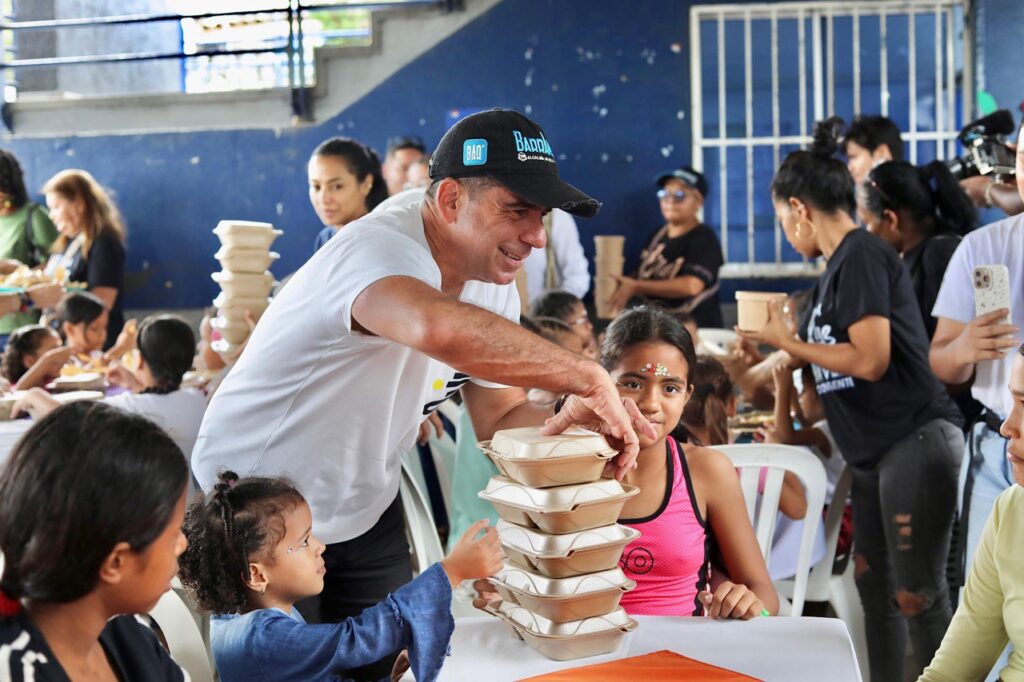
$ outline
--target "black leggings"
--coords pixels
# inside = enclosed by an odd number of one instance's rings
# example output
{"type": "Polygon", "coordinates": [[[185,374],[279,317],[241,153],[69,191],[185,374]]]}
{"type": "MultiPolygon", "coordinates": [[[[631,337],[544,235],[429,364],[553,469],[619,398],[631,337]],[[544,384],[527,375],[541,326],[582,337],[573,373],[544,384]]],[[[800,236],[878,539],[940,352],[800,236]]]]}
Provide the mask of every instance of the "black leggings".
{"type": "MultiPolygon", "coordinates": [[[[308,622],[334,623],[360,614],[364,609],[380,602],[390,593],[411,581],[413,576],[410,550],[406,535],[402,501],[397,496],[375,525],[363,535],[348,541],[327,545],[323,556],[326,566],[323,592],[318,596],[301,601],[296,605],[308,622]]],[[[392,655],[379,662],[347,673],[355,680],[378,680],[389,677],[396,655],[392,655]]]]}
{"type": "Polygon", "coordinates": [[[908,629],[913,642],[917,668],[914,678],[929,664],[945,633],[952,616],[946,574],[952,524],[957,503],[957,481],[965,444],[961,430],[946,420],[933,420],[890,448],[872,470],[853,468],[852,507],[853,511],[856,582],[865,613],[871,679],[880,682],[903,681],[908,629]]]}

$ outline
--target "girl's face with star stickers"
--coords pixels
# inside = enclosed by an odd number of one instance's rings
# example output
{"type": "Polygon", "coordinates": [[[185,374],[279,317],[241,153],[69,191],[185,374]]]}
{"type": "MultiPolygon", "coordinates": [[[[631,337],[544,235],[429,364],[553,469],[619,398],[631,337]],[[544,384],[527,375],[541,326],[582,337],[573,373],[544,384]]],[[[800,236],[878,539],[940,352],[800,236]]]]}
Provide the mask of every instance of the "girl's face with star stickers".
{"type": "Polygon", "coordinates": [[[652,342],[632,345],[623,350],[619,364],[610,374],[616,382],[620,396],[632,398],[643,414],[654,426],[659,438],[652,440],[639,433],[641,449],[661,443],[678,425],[685,405],[693,390],[686,382],[689,371],[689,367],[681,351],[673,345],[663,342],[652,342]]]}

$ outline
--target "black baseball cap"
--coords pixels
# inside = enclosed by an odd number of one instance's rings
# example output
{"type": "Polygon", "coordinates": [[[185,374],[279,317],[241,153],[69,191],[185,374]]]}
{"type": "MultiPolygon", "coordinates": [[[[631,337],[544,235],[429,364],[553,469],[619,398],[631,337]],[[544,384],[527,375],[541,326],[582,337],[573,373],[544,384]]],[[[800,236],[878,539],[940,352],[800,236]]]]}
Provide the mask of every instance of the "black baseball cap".
{"type": "Polygon", "coordinates": [[[659,188],[663,188],[666,182],[670,179],[678,179],[699,192],[705,199],[708,194],[708,184],[705,176],[691,167],[684,166],[677,169],[666,171],[656,176],[655,183],[659,188]]]}
{"type": "Polygon", "coordinates": [[[558,208],[577,216],[590,218],[596,215],[602,204],[560,179],[552,149],[540,126],[519,112],[497,108],[467,116],[452,126],[439,143],[431,158],[429,172],[432,181],[448,178],[488,176],[527,201],[548,208],[558,208]]]}

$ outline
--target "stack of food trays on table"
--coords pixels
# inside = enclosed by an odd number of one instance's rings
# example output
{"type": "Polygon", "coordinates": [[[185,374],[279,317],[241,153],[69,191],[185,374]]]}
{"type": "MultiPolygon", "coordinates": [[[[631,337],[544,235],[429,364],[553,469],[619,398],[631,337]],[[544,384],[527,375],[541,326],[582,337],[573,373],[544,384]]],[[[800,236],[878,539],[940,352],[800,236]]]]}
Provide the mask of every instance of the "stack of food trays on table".
{"type": "Polygon", "coordinates": [[[488,605],[487,611],[510,625],[517,636],[552,660],[571,660],[616,651],[624,635],[638,625],[619,605],[622,594],[634,588],[635,582],[626,578],[618,564],[625,546],[640,536],[638,531],[616,523],[624,505],[639,489],[602,476],[605,466],[616,453],[601,435],[576,428],[557,436],[541,436],[537,427],[498,431],[491,440],[478,444],[504,475],[493,477],[479,496],[494,505],[501,519],[496,527],[508,561],[492,581],[502,601],[488,605]]]}
{"type": "Polygon", "coordinates": [[[270,250],[271,243],[284,232],[267,223],[232,220],[222,220],[213,231],[219,238],[222,245],[215,255],[222,269],[212,274],[212,279],[220,285],[222,292],[212,303],[218,310],[218,315],[211,320],[211,326],[219,332],[221,339],[212,344],[215,351],[225,354],[231,354],[246,341],[251,330],[246,318],[247,310],[257,321],[269,305],[269,296],[276,282],[269,268],[280,256],[270,250]]]}

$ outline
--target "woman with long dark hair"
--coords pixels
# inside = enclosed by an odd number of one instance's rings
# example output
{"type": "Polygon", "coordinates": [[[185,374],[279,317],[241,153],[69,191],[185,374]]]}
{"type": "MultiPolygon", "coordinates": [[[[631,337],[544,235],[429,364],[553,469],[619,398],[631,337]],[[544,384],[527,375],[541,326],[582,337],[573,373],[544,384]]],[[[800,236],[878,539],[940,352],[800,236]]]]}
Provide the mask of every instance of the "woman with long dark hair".
{"type": "Polygon", "coordinates": [[[945,573],[957,496],[957,477],[965,443],[959,427],[960,415],[928,364],[928,342],[908,272],[893,248],[855,224],[854,180],[842,162],[834,158],[837,129],[828,124],[817,127],[813,149],[788,154],[772,183],[773,202],[788,242],[804,257],[824,256],[828,266],[816,283],[795,337],[782,319],[781,305],[772,305],[768,325],[760,332],[739,332],[747,339],[767,343],[812,366],[816,386],[838,446],[852,470],[856,579],[866,617],[871,678],[878,680],[903,680],[908,628],[920,672],[936,651],[952,616],[945,573]]]}
{"type": "Polygon", "coordinates": [[[335,137],[322,142],[313,152],[308,164],[309,193],[311,202],[324,227],[317,236],[314,246],[315,253],[347,224],[362,217],[371,211],[388,196],[387,185],[383,177],[380,159],[374,150],[356,140],[345,137],[335,137]]]}

